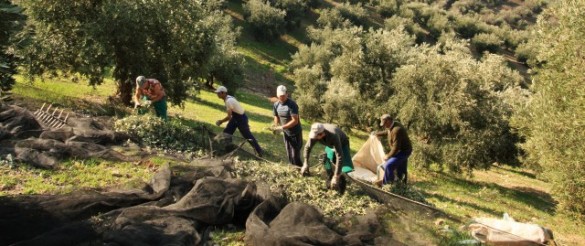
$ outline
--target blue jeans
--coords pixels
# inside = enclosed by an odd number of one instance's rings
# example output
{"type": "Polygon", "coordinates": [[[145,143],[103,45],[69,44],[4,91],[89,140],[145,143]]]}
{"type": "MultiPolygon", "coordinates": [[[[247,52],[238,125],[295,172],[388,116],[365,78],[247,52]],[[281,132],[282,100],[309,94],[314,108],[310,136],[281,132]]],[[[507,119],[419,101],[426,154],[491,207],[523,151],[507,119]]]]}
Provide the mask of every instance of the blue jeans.
{"type": "Polygon", "coordinates": [[[384,174],[383,183],[386,184],[392,183],[394,180],[394,172],[396,169],[398,177],[406,179],[407,171],[407,165],[408,159],[411,154],[411,151],[407,152],[401,151],[395,155],[390,158],[383,164],[384,170],[384,174]]]}
{"type": "Polygon", "coordinates": [[[233,135],[237,127],[243,137],[253,146],[257,154],[262,155],[263,151],[255,138],[252,134],[249,127],[248,118],[245,113],[240,115],[236,113],[232,112],[232,116],[223,132],[228,134],[233,135]]]}

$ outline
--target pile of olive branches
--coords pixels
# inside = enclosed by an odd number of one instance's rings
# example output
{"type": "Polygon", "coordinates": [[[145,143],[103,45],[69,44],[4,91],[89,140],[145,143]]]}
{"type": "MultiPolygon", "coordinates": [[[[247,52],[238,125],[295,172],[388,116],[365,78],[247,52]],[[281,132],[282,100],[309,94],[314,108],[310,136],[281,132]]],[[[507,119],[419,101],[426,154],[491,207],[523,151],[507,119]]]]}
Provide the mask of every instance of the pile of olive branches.
{"type": "MultiPolygon", "coordinates": [[[[253,161],[235,161],[235,172],[237,177],[251,181],[264,182],[270,186],[271,191],[277,194],[283,194],[290,201],[297,201],[306,203],[314,206],[320,209],[327,216],[361,215],[365,214],[367,210],[371,210],[379,206],[380,204],[361,191],[357,185],[349,183],[345,193],[341,196],[337,191],[325,189],[325,178],[317,175],[306,177],[302,177],[299,173],[298,169],[286,164],[278,164],[253,161]]],[[[319,168],[314,168],[317,172],[319,168]]]]}

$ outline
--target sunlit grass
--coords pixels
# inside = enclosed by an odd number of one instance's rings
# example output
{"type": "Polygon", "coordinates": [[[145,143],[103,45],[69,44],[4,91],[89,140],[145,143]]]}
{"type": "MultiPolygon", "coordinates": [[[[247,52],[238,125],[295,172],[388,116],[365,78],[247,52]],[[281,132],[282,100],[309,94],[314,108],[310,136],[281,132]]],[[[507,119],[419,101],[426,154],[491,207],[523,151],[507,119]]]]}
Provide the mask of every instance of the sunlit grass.
{"type": "Polygon", "coordinates": [[[116,83],[110,79],[105,79],[103,84],[93,87],[88,85],[86,81],[75,83],[71,82],[71,79],[60,77],[52,78],[43,80],[38,78],[31,82],[26,79],[22,76],[15,76],[18,82],[13,88],[12,92],[23,97],[40,100],[49,103],[69,104],[74,102],[70,99],[101,100],[107,96],[114,95],[116,91],[116,83]]]}
{"type": "MultiPolygon", "coordinates": [[[[409,183],[424,194],[427,200],[443,211],[461,217],[464,223],[474,217],[501,217],[504,212],[522,222],[536,223],[553,229],[558,242],[574,242],[585,239],[583,225],[566,215],[556,213],[554,201],[550,194],[550,184],[538,179],[526,170],[506,167],[495,167],[488,171],[475,171],[473,178],[414,168],[415,163],[411,163],[409,171],[409,183]]],[[[135,186],[148,181],[155,170],[131,163],[116,163],[94,160],[71,160],[61,164],[59,170],[43,170],[24,165],[12,169],[7,165],[0,165],[0,195],[15,194],[41,194],[64,193],[81,188],[92,188],[124,186],[135,186]]],[[[31,85],[19,79],[15,87],[14,94],[23,97],[65,105],[90,96],[97,102],[102,102],[115,91],[115,84],[110,80],[94,89],[81,83],[74,83],[61,79],[54,82],[36,82],[31,85]]],[[[266,129],[273,122],[272,105],[266,97],[241,91],[235,95],[246,111],[250,119],[251,130],[261,145],[268,153],[267,159],[276,162],[287,163],[286,153],[281,135],[274,135],[266,129]]],[[[225,124],[218,128],[213,122],[224,117],[226,113],[223,101],[210,91],[201,91],[196,100],[187,101],[184,108],[169,107],[170,117],[179,116],[205,124],[216,133],[221,133],[225,124]]],[[[352,154],[358,150],[367,138],[369,134],[353,130],[350,136],[352,154]]],[[[311,122],[302,119],[303,136],[306,143],[311,122]]],[[[322,146],[317,145],[312,153],[311,163],[316,166],[316,155],[322,150],[322,146]]],[[[163,157],[151,160],[157,166],[167,162],[163,157]]],[[[252,152],[250,145],[245,145],[244,149],[252,152]]],[[[236,130],[236,137],[240,135],[236,130]]]]}
{"type": "Polygon", "coordinates": [[[21,164],[11,169],[8,165],[0,165],[0,195],[35,194],[61,194],[71,192],[76,190],[94,188],[124,188],[135,187],[148,182],[158,168],[159,164],[155,164],[150,167],[128,162],[114,162],[92,159],[86,160],[71,160],[60,163],[59,167],[54,170],[49,170],[37,168],[27,165],[21,164]]]}

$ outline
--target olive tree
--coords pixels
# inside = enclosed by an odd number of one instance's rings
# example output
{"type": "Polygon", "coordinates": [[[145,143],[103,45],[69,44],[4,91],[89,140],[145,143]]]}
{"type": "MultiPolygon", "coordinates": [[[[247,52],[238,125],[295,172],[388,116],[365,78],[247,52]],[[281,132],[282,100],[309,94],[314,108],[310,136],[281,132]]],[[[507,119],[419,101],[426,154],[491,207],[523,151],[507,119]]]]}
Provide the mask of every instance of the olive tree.
{"type": "Polygon", "coordinates": [[[585,153],[585,117],[585,88],[583,84],[585,77],[583,70],[585,59],[582,54],[585,47],[582,38],[585,34],[585,2],[573,0],[563,0],[555,2],[539,16],[533,38],[529,42],[528,46],[533,47],[537,51],[534,60],[531,65],[536,72],[530,89],[533,93],[531,98],[523,105],[521,113],[514,118],[514,125],[520,129],[527,142],[521,144],[527,155],[526,162],[541,167],[543,176],[553,183],[554,195],[559,201],[560,209],[571,212],[583,219],[585,212],[585,153]]]}
{"type": "Polygon", "coordinates": [[[249,0],[244,4],[245,18],[248,23],[252,26],[254,36],[261,41],[272,41],[278,38],[282,33],[282,29],[285,25],[285,21],[286,11],[275,7],[270,2],[263,0],[249,0]]]}
{"type": "Polygon", "coordinates": [[[285,25],[288,30],[292,30],[299,27],[303,18],[305,14],[308,9],[308,4],[306,0],[270,0],[271,3],[277,8],[285,11],[286,13],[284,20],[285,21],[285,25]]]}
{"type": "Polygon", "coordinates": [[[505,59],[496,55],[489,55],[481,61],[477,62],[466,48],[466,44],[456,40],[449,40],[442,46],[420,47],[418,57],[408,64],[399,68],[391,85],[395,92],[388,102],[388,108],[418,137],[420,150],[415,158],[421,164],[439,163],[450,170],[458,172],[462,170],[470,171],[476,168],[487,168],[495,161],[513,163],[518,153],[514,146],[516,139],[510,131],[508,119],[513,111],[506,97],[509,93],[503,93],[518,86],[522,80],[518,73],[506,67],[505,59]]]}
{"type": "Polygon", "coordinates": [[[310,46],[302,46],[293,57],[291,67],[295,73],[295,79],[299,93],[307,96],[307,102],[300,98],[296,100],[301,107],[320,108],[309,112],[319,112],[315,115],[303,111],[305,117],[316,119],[320,117],[344,126],[352,126],[364,129],[371,127],[372,114],[392,93],[388,86],[392,79],[392,75],[397,68],[408,61],[414,42],[414,37],[407,35],[402,29],[390,30],[376,30],[372,29],[365,31],[360,27],[333,29],[328,27],[321,29],[310,29],[311,37],[314,41],[310,46]],[[302,71],[305,66],[311,67],[315,71],[319,72],[318,76],[298,76],[297,71],[302,71]],[[328,92],[324,93],[320,90],[313,90],[310,84],[319,83],[326,88],[328,92]],[[313,105],[316,99],[320,99],[318,105],[313,105]]]}
{"type": "Polygon", "coordinates": [[[0,0],[0,92],[11,90],[15,82],[14,78],[12,76],[17,73],[16,69],[17,63],[16,59],[12,53],[7,50],[14,34],[22,27],[21,24],[24,18],[21,14],[21,9],[17,6],[13,5],[7,0],[0,0]]]}
{"type": "Polygon", "coordinates": [[[488,168],[494,161],[515,164],[518,152],[515,144],[518,139],[512,132],[508,120],[513,110],[509,98],[510,92],[522,82],[521,76],[506,66],[505,58],[495,55],[487,55],[480,61],[475,60],[467,42],[457,39],[454,34],[445,35],[436,46],[415,45],[415,38],[399,27],[391,30],[364,30],[359,27],[333,29],[329,27],[311,30],[312,45],[301,47],[291,63],[295,76],[297,91],[301,96],[296,98],[304,117],[323,120],[343,126],[369,130],[375,127],[380,114],[389,112],[408,127],[416,147],[414,159],[419,166],[426,166],[432,163],[440,163],[447,169],[457,172],[479,168],[488,168]]]}
{"type": "Polygon", "coordinates": [[[87,77],[90,85],[100,84],[111,67],[112,75],[118,84],[117,94],[129,104],[135,77],[139,75],[158,78],[163,84],[170,101],[174,104],[180,104],[188,96],[187,92],[199,78],[208,76],[210,71],[209,64],[214,56],[221,56],[225,54],[220,47],[230,47],[232,39],[222,37],[226,35],[235,36],[223,17],[222,12],[216,11],[209,4],[204,6],[198,1],[112,0],[96,1],[87,0],[73,1],[58,0],[54,1],[42,1],[24,0],[20,2],[25,8],[29,20],[26,30],[31,36],[31,44],[21,51],[21,55],[25,58],[29,74],[40,75],[46,72],[58,70],[65,72],[77,73],[87,77]]]}

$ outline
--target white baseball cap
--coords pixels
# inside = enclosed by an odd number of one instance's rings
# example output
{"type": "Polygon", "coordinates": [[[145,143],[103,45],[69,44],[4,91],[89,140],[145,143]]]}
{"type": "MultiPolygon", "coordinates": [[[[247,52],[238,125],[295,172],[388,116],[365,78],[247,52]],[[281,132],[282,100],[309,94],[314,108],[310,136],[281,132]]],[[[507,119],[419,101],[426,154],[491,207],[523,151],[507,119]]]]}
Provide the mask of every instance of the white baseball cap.
{"type": "Polygon", "coordinates": [[[286,95],[287,91],[287,88],[283,85],[279,85],[277,88],[277,93],[276,93],[279,98],[282,95],[286,95]]]}
{"type": "Polygon", "coordinates": [[[138,87],[142,87],[145,82],[146,82],[146,78],[143,76],[138,76],[136,79],[136,83],[138,87]]]}
{"type": "Polygon", "coordinates": [[[383,114],[380,118],[380,126],[384,126],[385,121],[393,118],[388,114],[383,114]]]}
{"type": "Polygon", "coordinates": [[[323,124],[319,123],[314,123],[311,127],[311,129],[309,133],[309,137],[310,139],[314,139],[317,135],[325,131],[323,124]]]}
{"type": "Polygon", "coordinates": [[[227,91],[228,91],[226,87],[222,86],[218,87],[215,91],[215,93],[218,93],[223,92],[227,93],[227,91]]]}

